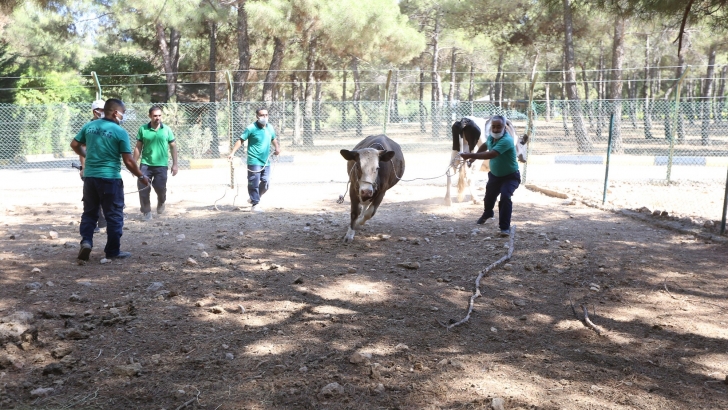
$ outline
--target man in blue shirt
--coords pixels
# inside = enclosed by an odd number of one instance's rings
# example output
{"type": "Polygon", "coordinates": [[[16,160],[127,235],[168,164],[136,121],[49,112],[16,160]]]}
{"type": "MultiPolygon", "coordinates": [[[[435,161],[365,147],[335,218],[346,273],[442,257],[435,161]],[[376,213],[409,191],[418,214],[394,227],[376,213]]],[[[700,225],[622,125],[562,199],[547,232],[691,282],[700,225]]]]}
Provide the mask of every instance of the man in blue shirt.
{"type": "Polygon", "coordinates": [[[274,148],[273,155],[280,155],[280,147],[273,128],[268,122],[268,112],[266,108],[261,108],[256,111],[257,120],[246,128],[244,132],[236,142],[228,158],[232,160],[236,152],[241,146],[243,141],[248,141],[247,158],[247,170],[249,201],[252,205],[251,212],[262,212],[263,210],[258,206],[261,196],[268,190],[269,186],[270,166],[269,161],[271,144],[274,148]]]}
{"type": "Polygon", "coordinates": [[[84,209],[80,225],[81,243],[78,260],[88,261],[93,245],[93,236],[99,213],[99,207],[102,208],[107,221],[107,242],[104,255],[109,259],[124,259],[132,255],[128,252],[120,252],[120,239],[122,235],[124,199],[123,184],[120,173],[120,158],[131,173],[138,177],[144,186],[148,186],[150,181],[138,168],[133,158],[128,134],[119,124],[125,114],[125,107],[122,101],[117,99],[110,99],[105,102],[103,118],[85,124],[71,143],[71,148],[79,155],[85,158],[83,199],[84,209]]]}
{"type": "Polygon", "coordinates": [[[511,198],[521,181],[516,155],[516,151],[514,139],[506,130],[506,118],[501,115],[496,115],[491,118],[491,134],[487,137],[486,144],[482,145],[477,153],[460,153],[462,159],[488,159],[490,167],[484,201],[484,212],[476,223],[483,224],[490,218],[494,217],[495,202],[500,194],[499,211],[499,224],[501,235],[506,236],[510,234],[510,225],[512,213],[512,203],[511,198]]]}

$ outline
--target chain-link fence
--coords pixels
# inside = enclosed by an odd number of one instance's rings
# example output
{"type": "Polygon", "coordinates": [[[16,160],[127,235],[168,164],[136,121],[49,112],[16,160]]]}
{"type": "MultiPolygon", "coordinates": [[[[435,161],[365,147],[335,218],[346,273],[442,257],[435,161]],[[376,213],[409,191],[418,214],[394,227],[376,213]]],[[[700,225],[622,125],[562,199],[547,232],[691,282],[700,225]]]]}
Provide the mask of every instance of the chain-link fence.
{"type": "MultiPolygon", "coordinates": [[[[637,209],[643,207],[693,219],[699,223],[716,223],[721,217],[728,159],[728,119],[724,103],[718,100],[682,102],[678,110],[674,102],[637,100],[572,102],[559,100],[533,102],[534,119],[528,162],[521,171],[526,182],[596,201],[603,200],[610,134],[610,117],[615,112],[609,160],[609,181],[605,199],[612,205],[637,209]]],[[[520,133],[526,132],[527,101],[511,101],[503,108],[487,102],[466,102],[438,104],[416,101],[390,101],[388,113],[382,101],[354,102],[292,101],[268,104],[256,102],[180,103],[161,104],[164,123],[174,131],[178,145],[180,174],[173,182],[179,186],[222,186],[244,181],[244,154],[231,164],[226,158],[232,143],[255,118],[255,108],[266,107],[282,146],[282,155],[273,162],[276,183],[318,183],[345,182],[347,177],[339,149],[352,147],[365,136],[383,132],[387,113],[386,133],[402,145],[407,163],[406,179],[440,177],[427,182],[444,186],[451,147],[451,125],[454,119],[469,115],[485,117],[498,113],[512,119],[520,133]]],[[[79,160],[69,147],[70,140],[91,117],[89,104],[56,104],[37,106],[0,105],[0,173],[4,173],[3,190],[10,194],[32,189],[55,190],[78,189],[78,179],[73,177],[72,162],[79,160]]],[[[128,104],[123,126],[129,133],[133,147],[138,128],[148,122],[149,104],[128,104]]]]}

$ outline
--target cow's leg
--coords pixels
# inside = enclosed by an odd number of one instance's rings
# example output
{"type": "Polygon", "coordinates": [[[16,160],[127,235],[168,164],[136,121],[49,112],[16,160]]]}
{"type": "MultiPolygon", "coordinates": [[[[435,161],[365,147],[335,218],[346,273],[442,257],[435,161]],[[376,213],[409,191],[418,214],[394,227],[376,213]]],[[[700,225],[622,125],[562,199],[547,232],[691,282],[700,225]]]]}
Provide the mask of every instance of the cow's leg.
{"type": "Polygon", "coordinates": [[[451,153],[450,168],[448,168],[446,176],[447,180],[446,190],[445,203],[447,206],[451,206],[452,203],[451,198],[451,186],[452,182],[451,179],[452,173],[458,170],[458,165],[460,161],[459,151],[453,150],[451,153]]]}
{"type": "Polygon", "coordinates": [[[358,201],[352,195],[351,200],[351,215],[350,213],[351,219],[350,226],[347,232],[344,237],[344,242],[349,243],[353,241],[355,233],[356,222],[361,212],[361,206],[358,201]]]}
{"type": "Polygon", "coordinates": [[[371,202],[369,201],[364,203],[364,204],[359,206],[359,216],[357,219],[355,223],[355,227],[362,227],[368,218],[366,218],[366,214],[368,210],[371,206],[371,202]]]}
{"type": "MultiPolygon", "coordinates": [[[[466,160],[461,166],[458,178],[458,191],[457,195],[458,199],[458,202],[463,202],[465,195],[465,188],[467,183],[469,171],[469,165],[466,160]]],[[[471,151],[467,140],[462,141],[462,148],[464,153],[470,153],[471,151]]]]}
{"type": "Polygon", "coordinates": [[[360,226],[373,217],[382,201],[383,201],[384,195],[377,195],[362,214],[361,218],[362,222],[361,222],[360,226]]]}

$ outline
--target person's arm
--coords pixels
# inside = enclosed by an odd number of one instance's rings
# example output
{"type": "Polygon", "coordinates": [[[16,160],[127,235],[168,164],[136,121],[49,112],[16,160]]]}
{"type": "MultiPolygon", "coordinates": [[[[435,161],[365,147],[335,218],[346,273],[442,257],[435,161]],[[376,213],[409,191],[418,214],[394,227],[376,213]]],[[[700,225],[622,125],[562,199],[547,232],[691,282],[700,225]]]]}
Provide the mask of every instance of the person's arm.
{"type": "Polygon", "coordinates": [[[280,147],[279,143],[277,139],[273,139],[272,142],[274,146],[274,150],[273,155],[279,155],[280,153],[280,147]]]}
{"type": "Polygon", "coordinates": [[[83,179],[84,175],[83,170],[85,166],[85,157],[79,155],[80,167],[82,168],[79,170],[79,174],[82,179],[83,179]]]}
{"type": "MultiPolygon", "coordinates": [[[[477,153],[460,153],[460,157],[464,159],[491,159],[496,157],[501,154],[497,151],[493,150],[488,151],[486,147],[486,151],[483,152],[479,149],[477,153]]],[[[484,145],[480,147],[482,148],[486,144],[482,144],[484,145]]]]}
{"type": "Polygon", "coordinates": [[[175,141],[170,141],[169,144],[173,162],[172,167],[172,176],[176,176],[178,172],[178,157],[176,143],[175,141]]]}
{"type": "Polygon", "coordinates": [[[139,159],[141,155],[141,153],[143,149],[143,144],[141,140],[137,140],[133,153],[133,159],[135,163],[138,162],[139,159]]]}
{"type": "Polygon", "coordinates": [[[231,152],[228,157],[229,161],[233,159],[236,152],[241,146],[242,144],[242,140],[238,138],[234,145],[231,152]]]}
{"type": "Polygon", "coordinates": [[[122,153],[122,160],[127,169],[134,175],[138,177],[145,186],[148,186],[150,182],[148,178],[141,172],[136,162],[131,153],[122,153]]]}
{"type": "Polygon", "coordinates": [[[85,159],[86,155],[86,146],[77,140],[73,139],[70,145],[73,151],[77,154],[84,159],[85,159]]]}

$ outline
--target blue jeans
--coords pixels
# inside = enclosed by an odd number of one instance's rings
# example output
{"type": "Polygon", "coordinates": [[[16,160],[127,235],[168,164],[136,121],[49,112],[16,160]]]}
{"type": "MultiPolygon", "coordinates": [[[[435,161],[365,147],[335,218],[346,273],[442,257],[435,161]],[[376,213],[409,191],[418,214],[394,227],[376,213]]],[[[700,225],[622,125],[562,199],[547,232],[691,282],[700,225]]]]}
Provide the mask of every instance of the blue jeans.
{"type": "Polygon", "coordinates": [[[107,258],[118,256],[120,249],[120,240],[123,228],[124,188],[122,179],[115,179],[84,177],[83,200],[84,208],[80,225],[80,234],[83,242],[88,242],[92,247],[94,231],[99,217],[99,208],[103,209],[107,224],[107,241],[105,252],[107,258]]]}
{"type": "Polygon", "coordinates": [[[151,180],[151,188],[144,189],[146,186],[138,180],[137,183],[137,188],[139,191],[141,213],[146,213],[151,212],[150,191],[153,188],[157,196],[157,200],[158,206],[166,202],[166,186],[168,174],[168,167],[164,166],[149,166],[143,163],[140,167],[141,172],[151,180]]]}
{"type": "Polygon", "coordinates": [[[252,204],[256,205],[260,202],[261,196],[269,189],[270,166],[247,165],[248,192],[252,204]]]}
{"type": "Polygon", "coordinates": [[[494,217],[494,210],[496,199],[500,194],[499,211],[499,227],[502,231],[510,229],[510,225],[512,212],[512,204],[511,197],[519,186],[521,180],[520,171],[500,177],[498,177],[489,172],[486,187],[484,201],[485,217],[494,217]]]}

